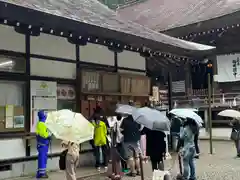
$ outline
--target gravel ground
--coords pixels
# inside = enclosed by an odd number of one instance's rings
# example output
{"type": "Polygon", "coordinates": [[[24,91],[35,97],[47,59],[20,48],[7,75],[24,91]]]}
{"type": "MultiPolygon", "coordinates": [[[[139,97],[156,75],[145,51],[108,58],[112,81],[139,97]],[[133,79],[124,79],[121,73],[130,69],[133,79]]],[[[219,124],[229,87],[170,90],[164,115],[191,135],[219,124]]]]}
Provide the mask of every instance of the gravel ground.
{"type": "MultiPolygon", "coordinates": [[[[201,154],[200,159],[196,160],[197,166],[197,179],[200,180],[240,180],[240,159],[235,158],[236,153],[234,147],[233,143],[230,141],[217,141],[213,142],[214,151],[213,149],[214,154],[212,155],[209,154],[209,145],[208,141],[201,141],[200,144],[201,154]]],[[[175,155],[174,157],[173,155],[172,160],[167,160],[165,163],[166,169],[171,169],[171,173],[174,177],[179,173],[178,166],[178,162],[175,155]]],[[[152,180],[152,175],[150,163],[146,163],[148,164],[144,164],[144,180],[152,180]]],[[[88,178],[84,178],[83,180],[99,180],[106,179],[106,177],[101,175],[97,176],[93,176],[88,178]]],[[[140,180],[140,177],[135,177],[135,178],[124,176],[122,180],[140,180]]]]}

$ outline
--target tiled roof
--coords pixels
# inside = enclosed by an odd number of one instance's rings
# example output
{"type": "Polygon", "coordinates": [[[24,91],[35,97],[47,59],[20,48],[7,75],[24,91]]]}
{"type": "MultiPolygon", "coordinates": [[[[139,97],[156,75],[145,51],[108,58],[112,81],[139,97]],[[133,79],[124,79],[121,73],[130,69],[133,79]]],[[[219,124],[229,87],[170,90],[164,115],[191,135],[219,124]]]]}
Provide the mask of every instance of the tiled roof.
{"type": "MultiPolygon", "coordinates": [[[[185,41],[178,39],[159,33],[141,25],[137,24],[133,22],[127,21],[122,20],[115,12],[109,9],[96,0],[0,0],[0,1],[13,4],[24,7],[32,9],[54,15],[63,17],[80,22],[84,23],[117,31],[137,36],[157,42],[159,42],[167,45],[170,47],[176,47],[180,49],[193,50],[208,50],[213,48],[213,47],[185,41]]],[[[161,50],[161,47],[158,48],[161,50]]]]}
{"type": "Polygon", "coordinates": [[[157,31],[162,31],[171,29],[211,19],[223,16],[240,10],[240,0],[147,0],[144,2],[136,4],[123,8],[118,9],[118,13],[124,18],[146,26],[157,31]]]}

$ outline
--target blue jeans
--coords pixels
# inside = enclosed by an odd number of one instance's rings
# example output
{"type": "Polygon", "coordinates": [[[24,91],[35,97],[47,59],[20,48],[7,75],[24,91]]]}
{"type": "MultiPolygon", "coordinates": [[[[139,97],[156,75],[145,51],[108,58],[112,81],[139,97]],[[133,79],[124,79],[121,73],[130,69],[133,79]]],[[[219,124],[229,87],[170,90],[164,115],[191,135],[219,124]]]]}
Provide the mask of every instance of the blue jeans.
{"type": "Polygon", "coordinates": [[[195,168],[195,161],[194,163],[195,159],[194,157],[195,155],[195,147],[190,147],[192,148],[189,148],[188,152],[185,153],[188,153],[184,156],[183,161],[183,168],[184,170],[183,175],[184,179],[191,179],[195,180],[196,179],[195,168]]]}

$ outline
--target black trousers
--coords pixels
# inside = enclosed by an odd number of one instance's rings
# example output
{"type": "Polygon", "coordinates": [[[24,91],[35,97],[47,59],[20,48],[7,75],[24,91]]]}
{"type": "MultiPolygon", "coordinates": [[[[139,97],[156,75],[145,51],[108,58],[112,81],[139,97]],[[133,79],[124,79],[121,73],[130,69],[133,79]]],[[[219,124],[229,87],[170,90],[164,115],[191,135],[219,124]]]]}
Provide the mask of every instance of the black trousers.
{"type": "Polygon", "coordinates": [[[158,158],[156,159],[155,157],[151,157],[150,155],[150,158],[153,172],[155,170],[164,170],[164,165],[163,158],[158,158]]]}
{"type": "Polygon", "coordinates": [[[90,140],[89,142],[92,147],[92,149],[95,149],[94,140],[90,140]]]}
{"type": "Polygon", "coordinates": [[[196,134],[194,137],[194,142],[197,155],[198,154],[200,153],[199,144],[198,145],[199,134],[196,134]]]}
{"type": "Polygon", "coordinates": [[[108,164],[108,158],[109,150],[107,145],[103,145],[105,146],[95,146],[95,154],[96,162],[95,166],[98,167],[102,166],[100,165],[107,166],[108,164]],[[102,148],[103,163],[101,165],[100,160],[100,148],[102,148]]]}

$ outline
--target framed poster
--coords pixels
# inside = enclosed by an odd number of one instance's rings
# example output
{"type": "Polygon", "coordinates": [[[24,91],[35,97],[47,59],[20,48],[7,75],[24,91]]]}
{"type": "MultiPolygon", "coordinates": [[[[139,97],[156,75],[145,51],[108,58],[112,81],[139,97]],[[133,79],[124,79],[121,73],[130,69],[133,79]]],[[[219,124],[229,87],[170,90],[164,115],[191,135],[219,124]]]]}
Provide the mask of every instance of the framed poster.
{"type": "Polygon", "coordinates": [[[59,85],[58,83],[57,88],[57,98],[60,100],[75,100],[76,94],[74,86],[68,85],[61,85],[63,84],[59,85]]]}
{"type": "Polygon", "coordinates": [[[38,81],[32,80],[31,83],[31,96],[44,96],[49,97],[51,96],[56,97],[57,95],[57,84],[56,82],[48,81],[38,81]]]}
{"type": "Polygon", "coordinates": [[[39,110],[43,110],[47,112],[57,110],[57,84],[56,82],[48,81],[31,81],[31,128],[31,132],[35,132],[35,128],[38,121],[38,117],[37,114],[39,110]]]}

